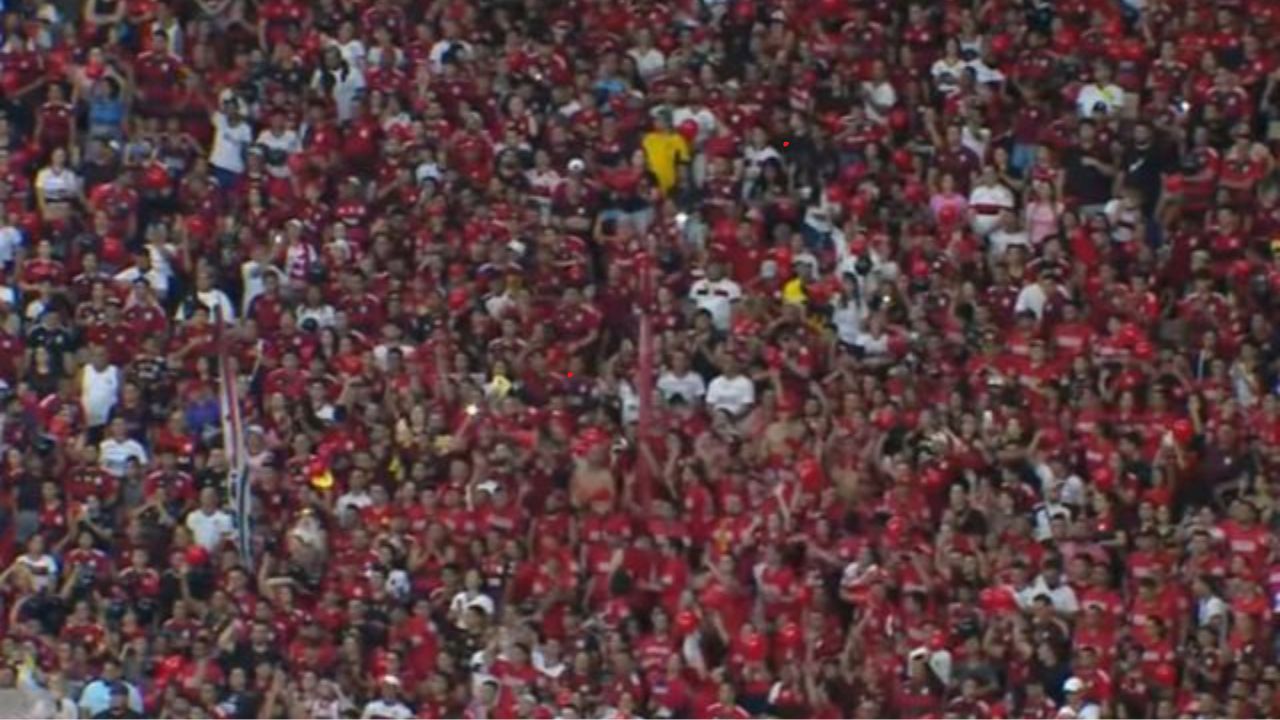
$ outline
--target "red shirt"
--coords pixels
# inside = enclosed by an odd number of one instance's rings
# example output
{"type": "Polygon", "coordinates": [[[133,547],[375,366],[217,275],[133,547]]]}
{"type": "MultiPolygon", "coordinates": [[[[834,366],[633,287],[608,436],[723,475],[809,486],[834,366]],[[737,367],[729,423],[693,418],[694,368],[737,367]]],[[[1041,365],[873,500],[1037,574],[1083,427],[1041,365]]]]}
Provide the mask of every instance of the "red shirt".
{"type": "Polygon", "coordinates": [[[39,110],[39,120],[41,131],[39,142],[46,148],[64,146],[69,142],[75,120],[74,110],[70,104],[63,102],[45,102],[39,110]]]}
{"type": "Polygon", "coordinates": [[[719,702],[715,702],[707,708],[707,713],[710,718],[728,720],[748,720],[751,716],[747,711],[737,704],[727,706],[719,702]]]}

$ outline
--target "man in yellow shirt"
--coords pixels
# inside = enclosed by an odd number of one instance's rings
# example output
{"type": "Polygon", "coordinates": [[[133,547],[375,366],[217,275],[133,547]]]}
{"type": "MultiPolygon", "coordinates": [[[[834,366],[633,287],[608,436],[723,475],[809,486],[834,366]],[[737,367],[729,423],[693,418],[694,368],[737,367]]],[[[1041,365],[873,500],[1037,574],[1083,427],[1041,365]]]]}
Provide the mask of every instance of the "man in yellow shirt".
{"type": "Polygon", "coordinates": [[[679,164],[688,163],[691,159],[691,151],[688,143],[684,137],[672,129],[670,111],[664,110],[654,114],[654,128],[643,137],[642,144],[649,170],[653,173],[660,188],[665,193],[669,193],[676,183],[679,164]]]}

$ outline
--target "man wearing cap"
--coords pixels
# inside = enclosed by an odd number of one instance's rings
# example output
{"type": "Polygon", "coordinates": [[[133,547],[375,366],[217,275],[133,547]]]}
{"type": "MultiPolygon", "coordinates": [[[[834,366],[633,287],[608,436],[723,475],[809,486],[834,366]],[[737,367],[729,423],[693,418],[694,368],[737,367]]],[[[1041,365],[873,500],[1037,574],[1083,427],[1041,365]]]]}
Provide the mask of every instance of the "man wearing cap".
{"type": "Polygon", "coordinates": [[[118,659],[109,656],[103,663],[101,675],[86,686],[81,693],[79,703],[83,716],[93,718],[104,717],[135,718],[140,717],[143,706],[141,694],[132,684],[122,680],[122,668],[118,659]],[[118,714],[122,712],[130,712],[134,714],[118,714]]]}
{"type": "Polygon", "coordinates": [[[938,712],[945,696],[945,689],[934,674],[928,664],[930,653],[926,647],[916,647],[908,654],[905,680],[898,683],[893,698],[893,704],[900,717],[923,717],[938,712]]]}
{"type": "Polygon", "coordinates": [[[1085,696],[1085,683],[1079,678],[1074,676],[1067,679],[1062,687],[1066,698],[1065,704],[1059,710],[1057,716],[1060,720],[1095,720],[1101,716],[1101,711],[1098,705],[1087,700],[1085,696]]]}
{"type": "Polygon", "coordinates": [[[142,713],[130,707],[130,688],[126,683],[116,682],[109,689],[109,704],[107,708],[93,715],[94,719],[124,719],[143,718],[142,713]]]}
{"type": "Polygon", "coordinates": [[[379,697],[365,704],[361,717],[367,720],[373,719],[388,720],[406,720],[413,717],[412,710],[399,699],[402,689],[401,682],[395,675],[384,675],[379,682],[379,697]]]}

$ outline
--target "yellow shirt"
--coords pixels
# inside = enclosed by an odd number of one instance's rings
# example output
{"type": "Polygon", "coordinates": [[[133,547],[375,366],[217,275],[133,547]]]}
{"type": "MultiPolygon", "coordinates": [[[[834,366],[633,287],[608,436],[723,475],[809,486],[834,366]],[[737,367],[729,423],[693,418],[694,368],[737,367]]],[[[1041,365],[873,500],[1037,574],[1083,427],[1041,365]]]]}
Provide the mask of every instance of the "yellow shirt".
{"type": "Polygon", "coordinates": [[[678,163],[690,161],[690,149],[684,137],[675,132],[652,131],[644,136],[642,143],[648,166],[655,177],[661,190],[666,194],[676,184],[678,163]]]}
{"type": "Polygon", "coordinates": [[[798,278],[793,278],[785,284],[782,290],[782,298],[784,303],[802,305],[807,302],[807,294],[804,288],[804,283],[798,278]]]}

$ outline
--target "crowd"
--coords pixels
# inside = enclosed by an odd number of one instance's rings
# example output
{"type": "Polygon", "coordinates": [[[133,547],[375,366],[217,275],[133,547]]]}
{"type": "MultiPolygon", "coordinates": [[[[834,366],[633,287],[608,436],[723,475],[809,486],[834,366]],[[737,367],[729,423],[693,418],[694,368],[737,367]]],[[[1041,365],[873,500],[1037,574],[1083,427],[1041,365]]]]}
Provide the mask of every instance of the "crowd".
{"type": "Polygon", "coordinates": [[[1280,171],[1280,3],[1252,0],[0,0],[0,627],[0,689],[28,699],[39,717],[285,718],[860,717],[1186,718],[1280,716],[1280,171]],[[218,384],[224,368],[238,380],[252,497],[248,519],[232,505],[218,384]]]}

